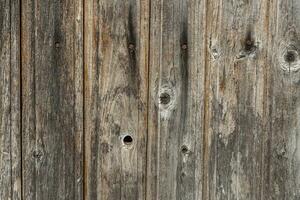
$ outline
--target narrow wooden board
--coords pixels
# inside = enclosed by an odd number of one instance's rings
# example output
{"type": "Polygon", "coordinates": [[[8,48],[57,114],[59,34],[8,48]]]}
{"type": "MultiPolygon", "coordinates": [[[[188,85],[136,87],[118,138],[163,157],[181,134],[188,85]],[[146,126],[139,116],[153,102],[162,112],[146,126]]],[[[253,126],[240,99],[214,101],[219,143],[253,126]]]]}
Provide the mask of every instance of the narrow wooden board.
{"type": "Polygon", "coordinates": [[[149,118],[147,178],[147,199],[183,199],[188,200],[193,199],[198,200],[202,198],[202,188],[203,168],[202,164],[203,156],[203,127],[205,94],[205,46],[206,40],[205,36],[206,6],[206,1],[164,0],[152,0],[151,5],[150,63],[149,68],[149,118]]]}
{"type": "Polygon", "coordinates": [[[22,0],[22,39],[21,43],[22,59],[22,135],[23,199],[82,199],[83,163],[82,145],[83,125],[83,14],[83,6],[81,1],[71,0],[62,1],[56,0],[22,0]]]}
{"type": "Polygon", "coordinates": [[[270,2],[269,9],[269,18],[270,20],[268,28],[269,35],[268,46],[269,51],[268,56],[268,70],[266,74],[268,81],[267,91],[268,97],[267,102],[267,106],[269,110],[267,118],[268,125],[267,130],[268,135],[264,141],[265,146],[264,154],[265,168],[263,169],[264,179],[263,184],[264,186],[263,199],[283,199],[296,200],[300,199],[300,119],[300,28],[300,2],[297,0],[288,0],[282,1],[276,0],[270,2]]]}
{"type": "Polygon", "coordinates": [[[0,85],[0,199],[6,200],[11,199],[17,200],[21,199],[21,146],[20,139],[21,141],[20,132],[20,50],[19,46],[20,38],[20,7],[18,0],[7,0],[1,2],[0,7],[0,85]]]}
{"type": "Polygon", "coordinates": [[[148,68],[149,0],[130,0],[126,1],[120,0],[111,1],[103,0],[90,0],[85,3],[85,35],[84,39],[85,47],[84,57],[85,63],[85,111],[84,115],[85,121],[85,199],[89,200],[100,199],[126,199],[145,199],[146,159],[147,119],[148,68]]]}

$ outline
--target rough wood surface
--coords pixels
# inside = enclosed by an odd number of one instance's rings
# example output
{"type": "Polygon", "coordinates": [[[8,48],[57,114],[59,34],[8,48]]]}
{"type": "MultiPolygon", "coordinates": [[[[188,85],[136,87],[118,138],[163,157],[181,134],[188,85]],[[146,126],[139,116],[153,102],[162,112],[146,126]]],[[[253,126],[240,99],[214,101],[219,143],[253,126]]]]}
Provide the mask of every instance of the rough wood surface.
{"type": "Polygon", "coordinates": [[[100,200],[171,200],[175,199],[190,200],[300,200],[300,194],[300,35],[300,0],[295,0],[1,0],[0,5],[0,200],[38,199],[47,200],[73,199],[100,200]]]}
{"type": "Polygon", "coordinates": [[[207,126],[205,134],[205,157],[204,162],[205,168],[204,175],[206,173],[203,199],[229,199],[233,200],[238,199],[244,200],[249,199],[260,199],[263,192],[262,184],[263,168],[265,164],[263,147],[267,144],[263,140],[266,136],[265,126],[267,122],[265,120],[267,113],[266,102],[267,98],[266,89],[267,82],[266,75],[268,66],[267,62],[268,20],[268,1],[220,1],[222,2],[213,1],[208,4],[207,9],[209,16],[207,19],[207,70],[206,85],[207,105],[206,119],[207,126]]]}
{"type": "Polygon", "coordinates": [[[19,47],[20,33],[20,15],[19,0],[7,0],[5,1],[1,1],[0,8],[0,199],[5,200],[12,199],[17,200],[21,199],[21,167],[20,118],[20,56],[19,52],[20,46],[19,47]]]}
{"type": "Polygon", "coordinates": [[[267,102],[268,112],[266,136],[264,140],[269,147],[263,151],[266,152],[264,160],[267,165],[263,170],[264,180],[263,184],[265,188],[263,198],[276,199],[287,199],[296,200],[300,199],[300,123],[299,125],[300,117],[300,81],[300,2],[297,0],[289,0],[283,1],[277,0],[270,2],[269,6],[270,10],[269,15],[270,22],[267,31],[269,35],[268,40],[268,52],[267,62],[268,62],[266,75],[268,80],[267,91],[268,97],[267,102]]]}
{"type": "Polygon", "coordinates": [[[86,2],[85,7],[85,101],[85,193],[85,199],[114,199],[145,199],[146,159],[147,115],[147,107],[148,73],[147,69],[148,55],[148,30],[149,12],[148,5],[149,1],[144,0],[138,1],[134,0],[122,1],[91,0],[86,2]]]}
{"type": "Polygon", "coordinates": [[[297,109],[299,103],[298,86],[299,76],[297,72],[299,67],[299,1],[244,1],[222,2],[210,1],[207,11],[211,16],[207,18],[207,39],[209,40],[207,48],[209,53],[207,65],[206,91],[209,99],[207,104],[206,121],[208,125],[205,134],[206,141],[204,162],[205,168],[204,174],[209,174],[204,179],[203,199],[299,199],[299,156],[298,127],[299,115],[297,109]]]}
{"type": "Polygon", "coordinates": [[[204,102],[205,94],[204,90],[205,74],[205,29],[205,1],[198,1],[166,0],[162,1],[156,0],[151,1],[150,52],[149,75],[149,117],[148,136],[147,199],[201,199],[202,195],[202,186],[203,132],[204,102]]]}
{"type": "Polygon", "coordinates": [[[83,170],[82,166],[83,120],[83,93],[82,89],[83,75],[83,39],[82,35],[83,23],[82,2],[73,0],[60,1],[46,0],[42,1],[34,0],[22,0],[22,90],[22,151],[23,199],[82,199],[83,170]]]}

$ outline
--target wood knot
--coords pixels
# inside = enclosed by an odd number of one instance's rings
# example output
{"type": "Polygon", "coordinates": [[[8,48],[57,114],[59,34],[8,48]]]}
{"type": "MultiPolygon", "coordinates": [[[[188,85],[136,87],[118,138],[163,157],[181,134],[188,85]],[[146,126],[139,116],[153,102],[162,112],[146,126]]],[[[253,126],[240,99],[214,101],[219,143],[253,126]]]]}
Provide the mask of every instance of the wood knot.
{"type": "Polygon", "coordinates": [[[217,43],[219,42],[214,39],[210,39],[209,47],[209,51],[211,56],[213,60],[216,60],[221,57],[221,49],[219,44],[217,43]]]}
{"type": "Polygon", "coordinates": [[[158,92],[158,103],[160,110],[160,114],[161,112],[162,119],[167,119],[175,108],[176,106],[176,97],[175,92],[172,88],[172,87],[168,85],[165,85],[161,87],[158,92]]]}
{"type": "Polygon", "coordinates": [[[170,101],[170,95],[168,93],[164,92],[165,93],[161,93],[159,99],[160,99],[160,103],[165,105],[169,103],[170,101]]]}
{"type": "Polygon", "coordinates": [[[184,154],[189,154],[190,152],[190,151],[186,145],[183,145],[181,148],[181,152],[184,154]]]}
{"type": "Polygon", "coordinates": [[[249,38],[245,40],[244,47],[245,52],[251,53],[252,52],[256,50],[256,46],[255,45],[254,40],[253,40],[250,38],[249,38]]]}
{"type": "Polygon", "coordinates": [[[297,72],[300,68],[299,50],[298,49],[296,46],[297,45],[292,44],[285,46],[284,44],[282,45],[281,45],[279,53],[279,60],[280,66],[283,71],[292,72],[297,72]]]}
{"type": "Polygon", "coordinates": [[[242,59],[248,57],[254,57],[256,54],[257,48],[258,50],[258,45],[259,43],[255,41],[256,40],[252,37],[252,33],[249,31],[246,36],[246,38],[242,40],[242,48],[237,57],[237,59],[242,59]]]}
{"type": "Polygon", "coordinates": [[[211,54],[213,59],[215,60],[219,58],[220,56],[220,54],[217,48],[215,47],[214,46],[211,50],[211,54]]]}
{"type": "Polygon", "coordinates": [[[293,51],[287,51],[284,57],[285,61],[288,63],[292,63],[296,61],[297,56],[297,52],[293,51]]]}
{"type": "Polygon", "coordinates": [[[128,48],[130,52],[134,52],[135,50],[135,45],[132,43],[131,42],[128,46],[128,48]]]}
{"type": "Polygon", "coordinates": [[[283,146],[280,148],[276,149],[277,158],[280,159],[282,159],[286,157],[286,148],[287,147],[283,146]]]}
{"type": "Polygon", "coordinates": [[[185,50],[189,47],[186,46],[188,45],[184,43],[184,44],[181,45],[181,49],[185,50]]]}
{"type": "Polygon", "coordinates": [[[43,155],[42,151],[38,150],[34,150],[32,154],[33,158],[39,160],[41,160],[43,156],[43,155]]]}

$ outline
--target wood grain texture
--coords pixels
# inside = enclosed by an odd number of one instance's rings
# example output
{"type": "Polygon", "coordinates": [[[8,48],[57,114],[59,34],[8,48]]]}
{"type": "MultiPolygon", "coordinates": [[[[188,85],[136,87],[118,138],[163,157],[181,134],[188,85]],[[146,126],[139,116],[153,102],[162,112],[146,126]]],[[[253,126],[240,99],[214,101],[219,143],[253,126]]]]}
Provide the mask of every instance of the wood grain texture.
{"type": "Polygon", "coordinates": [[[208,59],[207,88],[209,99],[206,122],[210,125],[205,133],[206,137],[205,156],[204,165],[207,166],[205,172],[208,176],[204,179],[205,183],[203,199],[299,199],[299,158],[298,125],[299,117],[297,109],[299,96],[297,91],[299,78],[298,70],[299,66],[299,2],[293,1],[235,1],[231,2],[223,1],[219,2],[211,1],[208,7],[208,13],[212,13],[207,22],[209,43],[208,48],[210,55],[208,59]]]}
{"type": "Polygon", "coordinates": [[[268,164],[264,169],[264,183],[265,190],[263,198],[268,199],[285,199],[296,200],[300,199],[300,134],[299,130],[300,126],[299,122],[300,118],[300,95],[299,91],[300,87],[300,31],[300,2],[296,0],[289,0],[281,1],[277,0],[270,2],[269,9],[269,16],[270,22],[268,28],[269,37],[268,42],[268,49],[269,51],[267,60],[269,64],[268,70],[266,74],[268,79],[268,93],[267,106],[269,109],[267,121],[268,121],[267,131],[268,135],[265,140],[268,147],[265,151],[265,159],[268,164]]]}
{"type": "Polygon", "coordinates": [[[126,1],[118,0],[113,1],[99,0],[101,1],[92,0],[85,2],[85,78],[85,153],[85,199],[129,199],[145,199],[145,189],[147,122],[148,58],[149,0],[130,0],[126,1]],[[123,141],[131,136],[133,142],[123,141]]]}
{"type": "Polygon", "coordinates": [[[207,133],[208,143],[208,154],[206,163],[209,176],[206,180],[208,186],[203,197],[211,199],[299,199],[299,166],[297,124],[298,119],[297,108],[297,69],[299,65],[299,21],[299,5],[295,2],[276,2],[271,4],[267,1],[252,2],[245,1],[234,4],[224,3],[210,4],[208,12],[219,18],[219,24],[214,21],[208,22],[210,43],[209,48],[212,58],[208,63],[209,74],[207,78],[211,90],[208,117],[211,129],[207,133]]]}
{"type": "Polygon", "coordinates": [[[54,0],[39,1],[35,0],[22,0],[22,7],[22,120],[22,133],[23,199],[82,199],[82,180],[83,170],[82,166],[83,158],[82,152],[83,114],[83,44],[83,7],[81,1],[69,0],[64,1],[54,0]]]}
{"type": "Polygon", "coordinates": [[[207,57],[207,83],[206,94],[208,99],[207,104],[206,120],[207,126],[205,134],[205,141],[206,141],[204,162],[206,175],[203,199],[228,199],[233,200],[260,199],[263,193],[262,182],[265,161],[263,160],[265,143],[264,139],[268,133],[265,131],[267,110],[266,103],[267,96],[266,89],[267,81],[266,75],[268,67],[266,60],[268,47],[268,33],[267,29],[269,21],[268,16],[268,1],[251,1],[243,0],[241,1],[212,1],[208,3],[207,32],[207,48],[208,52],[207,57]]]}
{"type": "Polygon", "coordinates": [[[148,140],[147,195],[147,199],[202,199],[202,186],[203,132],[204,104],[205,94],[204,90],[205,84],[205,33],[206,1],[165,0],[163,1],[153,0],[151,3],[151,17],[150,52],[149,75],[149,113],[148,140]]]}
{"type": "Polygon", "coordinates": [[[300,200],[300,0],[3,0],[0,3],[0,200],[62,200],[176,200],[300,200]]]}
{"type": "Polygon", "coordinates": [[[6,200],[11,199],[17,200],[21,198],[21,150],[20,119],[20,48],[19,44],[20,40],[20,5],[18,0],[6,0],[1,2],[0,7],[0,85],[0,199],[6,200]]]}

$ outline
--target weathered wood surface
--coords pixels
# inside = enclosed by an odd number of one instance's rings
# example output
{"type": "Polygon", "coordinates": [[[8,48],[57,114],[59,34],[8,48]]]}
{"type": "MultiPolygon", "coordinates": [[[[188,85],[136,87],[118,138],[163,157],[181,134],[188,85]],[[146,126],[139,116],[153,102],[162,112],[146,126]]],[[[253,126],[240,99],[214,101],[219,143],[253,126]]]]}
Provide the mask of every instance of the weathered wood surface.
{"type": "Polygon", "coordinates": [[[50,0],[22,0],[22,23],[21,30],[22,38],[21,43],[22,63],[22,153],[23,199],[82,199],[83,193],[82,187],[83,183],[83,89],[83,9],[81,1],[71,0],[66,1],[50,0]]]}
{"type": "Polygon", "coordinates": [[[203,134],[204,102],[205,94],[204,90],[205,74],[205,30],[205,1],[153,0],[151,4],[150,49],[149,78],[149,117],[148,136],[147,199],[201,199],[202,195],[202,184],[203,134]]]}
{"type": "Polygon", "coordinates": [[[208,96],[205,122],[207,125],[205,135],[205,157],[204,161],[206,177],[204,179],[203,199],[242,199],[260,199],[265,192],[262,183],[265,172],[263,168],[269,163],[264,159],[267,144],[264,140],[266,136],[266,117],[269,111],[266,104],[268,79],[266,78],[269,66],[267,62],[268,40],[268,1],[244,1],[222,2],[212,1],[207,6],[207,11],[211,16],[207,18],[207,60],[206,95],[208,96]]]}
{"type": "Polygon", "coordinates": [[[20,36],[20,5],[18,0],[7,0],[1,1],[0,8],[0,199],[5,200],[12,199],[17,200],[21,199],[21,150],[20,119],[20,48],[19,44],[20,36]]]}
{"type": "Polygon", "coordinates": [[[207,12],[212,15],[207,20],[207,39],[209,40],[207,48],[210,56],[207,57],[207,88],[209,98],[205,120],[208,125],[205,134],[205,155],[204,163],[205,167],[204,174],[208,175],[204,180],[203,199],[290,199],[295,200],[300,198],[299,174],[300,170],[298,120],[299,92],[297,92],[299,79],[299,23],[300,1],[244,1],[222,2],[211,1],[207,7],[207,12]]]}
{"type": "Polygon", "coordinates": [[[268,113],[266,135],[264,139],[266,144],[268,144],[268,148],[262,152],[267,152],[264,159],[267,164],[263,170],[264,178],[265,178],[263,183],[265,188],[264,198],[277,199],[287,199],[296,200],[300,199],[300,123],[300,69],[300,1],[296,0],[291,0],[283,1],[277,0],[269,3],[270,12],[269,19],[269,26],[267,31],[269,35],[268,40],[268,50],[269,52],[267,60],[268,66],[266,74],[268,83],[267,88],[268,99],[267,100],[268,113]]]}
{"type": "Polygon", "coordinates": [[[0,199],[89,199],[168,200],[172,199],[195,200],[300,200],[300,97],[299,93],[300,71],[300,0],[210,0],[42,0],[1,0],[0,8],[0,199]]]}
{"type": "Polygon", "coordinates": [[[85,60],[85,116],[85,199],[114,199],[145,199],[146,161],[147,111],[148,69],[148,19],[149,12],[148,5],[149,1],[143,0],[112,1],[102,0],[98,1],[93,0],[85,2],[85,52],[84,56],[85,60]]]}

